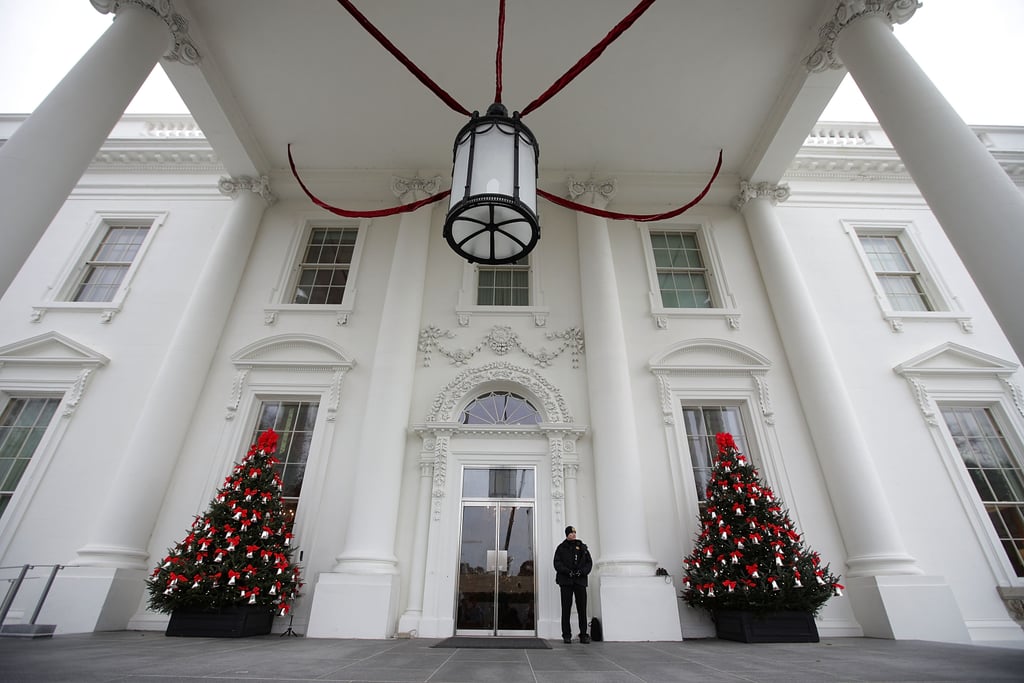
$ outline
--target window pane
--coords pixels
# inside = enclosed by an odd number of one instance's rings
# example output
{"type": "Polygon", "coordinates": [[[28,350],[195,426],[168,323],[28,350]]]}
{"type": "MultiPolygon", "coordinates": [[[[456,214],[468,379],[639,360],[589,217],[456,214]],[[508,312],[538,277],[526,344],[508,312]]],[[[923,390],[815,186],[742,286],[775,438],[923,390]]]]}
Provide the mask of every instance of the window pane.
{"type": "Polygon", "coordinates": [[[299,265],[299,270],[291,303],[321,305],[338,305],[342,303],[354,252],[354,245],[359,232],[357,228],[314,227],[310,232],[303,258],[299,265]]]}
{"type": "Polygon", "coordinates": [[[1021,553],[1024,546],[1024,472],[990,409],[976,406],[944,406],[941,410],[946,425],[979,497],[986,509],[993,531],[1000,541],[1008,559],[1018,576],[1024,577],[1024,558],[1021,553]]]}
{"type": "Polygon", "coordinates": [[[470,498],[526,498],[531,499],[535,497],[535,471],[531,468],[496,468],[492,469],[472,468],[466,468],[463,474],[462,496],[470,498]]]}
{"type": "Polygon", "coordinates": [[[26,397],[12,397],[8,401],[0,418],[0,515],[2,515],[20,481],[23,474],[43,437],[60,402],[60,398],[26,397]]]}
{"type": "Polygon", "coordinates": [[[650,233],[658,283],[661,294],[662,304],[665,308],[709,308],[713,306],[707,275],[696,234],[678,230],[677,232],[654,232],[650,233]]]}
{"type": "Polygon", "coordinates": [[[698,499],[703,502],[706,498],[706,489],[712,469],[712,463],[717,454],[716,434],[724,431],[732,434],[739,450],[749,456],[739,406],[683,406],[682,412],[698,499]]]}
{"type": "Polygon", "coordinates": [[[530,302],[529,290],[530,274],[529,256],[509,264],[494,266],[486,266],[482,265],[477,267],[477,305],[512,306],[528,306],[530,302]]]}
{"type": "Polygon", "coordinates": [[[76,286],[70,300],[82,302],[99,302],[112,301],[149,231],[149,226],[109,226],[103,238],[93,254],[84,264],[82,277],[76,286]]]}
{"type": "Polygon", "coordinates": [[[894,235],[871,235],[861,234],[858,239],[880,285],[893,309],[900,311],[928,311],[935,310],[921,282],[920,274],[911,261],[898,236],[894,235]]]}
{"type": "Polygon", "coordinates": [[[281,461],[275,468],[283,482],[282,497],[289,515],[289,522],[293,523],[301,491],[310,450],[319,403],[310,401],[264,401],[249,443],[255,443],[261,432],[271,428],[280,435],[276,457],[281,461]]]}
{"type": "Polygon", "coordinates": [[[537,410],[526,398],[510,392],[502,391],[494,391],[480,396],[469,403],[464,410],[460,419],[461,424],[519,425],[526,424],[540,424],[541,416],[537,410]]]}

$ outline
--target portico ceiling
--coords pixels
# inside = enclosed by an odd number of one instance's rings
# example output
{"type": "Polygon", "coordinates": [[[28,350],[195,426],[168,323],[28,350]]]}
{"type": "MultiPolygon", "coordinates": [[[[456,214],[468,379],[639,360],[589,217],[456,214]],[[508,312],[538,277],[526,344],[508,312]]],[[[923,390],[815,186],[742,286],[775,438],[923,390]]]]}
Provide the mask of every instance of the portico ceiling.
{"type": "MultiPolygon", "coordinates": [[[[840,72],[808,75],[801,63],[818,42],[818,28],[833,14],[835,0],[659,0],[579,78],[525,119],[539,140],[542,177],[568,174],[678,176],[708,177],[720,148],[724,150],[723,178],[778,179],[842,78],[840,72]]],[[[283,174],[287,168],[287,145],[291,143],[301,169],[312,172],[450,172],[452,141],[467,118],[449,109],[390,55],[334,0],[175,0],[174,8],[188,20],[188,35],[202,57],[198,66],[166,64],[171,79],[231,173],[283,174]]],[[[406,55],[467,109],[484,111],[494,98],[498,0],[356,0],[357,7],[406,55]]],[[[503,65],[503,101],[511,111],[525,107],[579,59],[637,4],[631,0],[507,0],[503,65]]]]}

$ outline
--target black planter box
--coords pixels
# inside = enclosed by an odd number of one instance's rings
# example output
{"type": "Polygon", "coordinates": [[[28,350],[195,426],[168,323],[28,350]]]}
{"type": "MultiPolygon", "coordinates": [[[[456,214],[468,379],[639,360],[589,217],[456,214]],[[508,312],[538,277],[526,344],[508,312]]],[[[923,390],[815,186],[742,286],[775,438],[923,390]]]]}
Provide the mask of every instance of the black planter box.
{"type": "Polygon", "coordinates": [[[720,610],[714,612],[714,620],[716,628],[716,634],[719,639],[753,643],[802,642],[820,642],[813,615],[805,612],[777,612],[758,614],[735,610],[720,610]]]}
{"type": "Polygon", "coordinates": [[[172,612],[166,631],[166,636],[205,637],[243,637],[270,634],[275,612],[267,606],[244,606],[223,608],[216,610],[179,609],[172,612]]]}

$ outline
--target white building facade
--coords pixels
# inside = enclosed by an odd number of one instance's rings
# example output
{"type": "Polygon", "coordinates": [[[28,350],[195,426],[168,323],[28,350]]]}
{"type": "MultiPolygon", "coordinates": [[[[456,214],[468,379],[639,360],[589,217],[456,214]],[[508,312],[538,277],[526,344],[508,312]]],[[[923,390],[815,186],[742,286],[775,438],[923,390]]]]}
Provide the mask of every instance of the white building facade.
{"type": "MultiPolygon", "coordinates": [[[[349,220],[314,207],[281,164],[236,154],[253,149],[230,106],[219,122],[197,103],[196,117],[121,116],[125,105],[160,56],[187,70],[207,56],[202,11],[195,3],[174,3],[195,24],[188,34],[165,2],[93,2],[118,16],[108,32],[32,116],[0,117],[4,296],[0,310],[0,567],[63,565],[38,617],[62,633],[163,628],[167,617],[145,610],[144,580],[264,427],[282,434],[285,479],[306,586],[295,608],[294,628],[311,637],[444,637],[455,634],[559,636],[559,603],[550,558],[566,524],[575,525],[595,556],[590,608],[609,640],[676,640],[714,635],[710,619],[679,601],[682,561],[697,530],[697,512],[715,430],[732,431],[788,507],[796,524],[848,588],[817,616],[821,634],[967,642],[1024,640],[1024,397],[1019,363],[1024,325],[1013,292],[1023,275],[1013,266],[1024,212],[1024,129],[964,127],[890,34],[902,2],[846,18],[851,3],[824,3],[835,31],[807,52],[805,79],[842,59],[882,124],[813,124],[813,106],[797,95],[753,162],[726,170],[703,202],[676,218],[651,222],[604,219],[542,204],[542,239],[525,261],[503,266],[469,265],[449,250],[441,234],[444,210],[430,205],[399,216],[349,220]],[[223,129],[232,129],[242,146],[223,144],[223,129]]],[[[543,166],[540,183],[592,206],[649,214],[699,190],[707,175],[655,173],[636,167],[605,175],[543,166]]],[[[408,203],[444,188],[447,178],[422,166],[361,170],[348,166],[311,172],[320,194],[355,206],[408,203]]],[[[14,601],[6,623],[29,620],[37,594],[30,585],[14,601]]]]}

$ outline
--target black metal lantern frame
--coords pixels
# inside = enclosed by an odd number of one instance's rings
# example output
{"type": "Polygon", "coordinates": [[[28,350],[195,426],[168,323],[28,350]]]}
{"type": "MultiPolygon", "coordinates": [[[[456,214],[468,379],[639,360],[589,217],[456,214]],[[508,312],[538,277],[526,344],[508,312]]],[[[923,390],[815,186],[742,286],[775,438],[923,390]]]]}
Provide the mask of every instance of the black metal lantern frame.
{"type": "Polygon", "coordinates": [[[506,108],[500,103],[490,105],[484,117],[473,111],[471,121],[462,128],[456,138],[453,151],[452,190],[449,209],[444,225],[443,234],[450,247],[469,262],[493,265],[511,263],[523,258],[535,247],[541,233],[536,206],[539,148],[534,135],[521,121],[519,111],[509,116],[506,108]]]}

